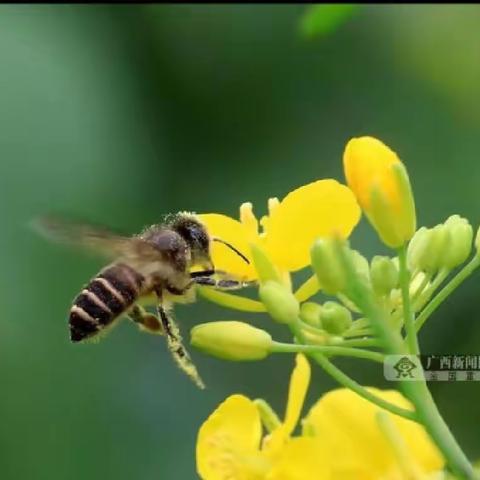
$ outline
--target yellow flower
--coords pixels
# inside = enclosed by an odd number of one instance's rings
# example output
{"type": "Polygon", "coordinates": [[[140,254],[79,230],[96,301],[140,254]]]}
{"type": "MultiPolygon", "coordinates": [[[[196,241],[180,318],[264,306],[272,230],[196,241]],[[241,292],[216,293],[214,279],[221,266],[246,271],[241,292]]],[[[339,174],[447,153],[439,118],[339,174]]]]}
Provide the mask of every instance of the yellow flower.
{"type": "MultiPolygon", "coordinates": [[[[377,419],[378,412],[386,412],[348,389],[337,389],[326,394],[313,406],[303,423],[305,433],[316,437],[327,452],[333,477],[345,480],[385,480],[424,479],[439,472],[444,466],[444,461],[439,452],[429,438],[423,427],[416,423],[396,416],[390,416],[392,423],[405,447],[403,458],[399,462],[398,453],[399,445],[392,444],[381,429],[377,419]]],[[[369,388],[375,395],[402,408],[412,409],[411,405],[399,392],[391,390],[385,391],[369,388]]]]}
{"type": "Polygon", "coordinates": [[[233,395],[227,398],[213,413],[200,428],[197,441],[197,470],[202,480],[306,480],[315,478],[329,480],[326,458],[322,455],[317,439],[304,437],[290,438],[298,421],[310,379],[310,368],[306,358],[298,354],[296,365],[291,378],[285,421],[275,428],[271,434],[262,441],[262,430],[260,413],[255,403],[243,395],[233,395]]]}
{"type": "Polygon", "coordinates": [[[370,221],[379,234],[384,243],[391,247],[396,248],[401,246],[412,237],[416,229],[416,217],[413,197],[407,171],[395,152],[380,141],[372,137],[351,138],[345,149],[343,159],[346,179],[349,186],[355,194],[359,203],[370,221]]]}
{"type": "MultiPolygon", "coordinates": [[[[268,215],[258,221],[253,212],[252,203],[243,203],[240,208],[240,221],[220,214],[203,214],[199,216],[213,237],[218,237],[232,244],[251,260],[250,245],[255,244],[260,246],[276,267],[282,271],[296,271],[308,265],[310,260],[310,249],[315,238],[334,235],[347,238],[360,219],[360,210],[353,194],[347,187],[330,178],[308,184],[293,190],[280,202],[274,198],[268,201],[268,215]],[[263,229],[259,232],[259,223],[263,229]]],[[[251,261],[249,266],[240,257],[220,243],[214,243],[212,247],[212,257],[216,268],[249,280],[258,278],[251,261]]]]}
{"type": "MultiPolygon", "coordinates": [[[[292,436],[298,422],[310,381],[310,368],[305,356],[297,355],[296,366],[291,376],[285,421],[276,425],[271,433],[262,439],[262,424],[260,411],[255,402],[242,395],[233,395],[227,398],[206,421],[200,429],[197,441],[197,470],[202,480],[310,480],[316,478],[323,480],[433,480],[441,477],[445,462],[422,426],[416,423],[390,414],[347,389],[338,389],[325,394],[312,408],[302,423],[303,427],[302,436],[292,436]],[[384,416],[388,421],[386,430],[384,416]]],[[[411,405],[398,391],[368,388],[378,397],[403,408],[412,409],[411,405]]],[[[276,422],[264,422],[271,425],[276,422]]]]}

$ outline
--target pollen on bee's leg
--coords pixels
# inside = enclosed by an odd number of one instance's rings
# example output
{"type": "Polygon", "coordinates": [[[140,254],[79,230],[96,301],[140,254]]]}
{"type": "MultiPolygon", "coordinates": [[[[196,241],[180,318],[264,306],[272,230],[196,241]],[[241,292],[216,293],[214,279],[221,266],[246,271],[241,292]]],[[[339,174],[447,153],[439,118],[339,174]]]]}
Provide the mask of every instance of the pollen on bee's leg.
{"type": "Polygon", "coordinates": [[[167,338],[167,345],[176,363],[192,380],[200,389],[204,389],[205,386],[188,352],[183,344],[179,329],[172,317],[172,316],[167,313],[162,305],[158,305],[158,309],[163,329],[167,338]]]}
{"type": "Polygon", "coordinates": [[[144,332],[154,334],[161,335],[165,334],[162,323],[157,316],[153,314],[148,312],[143,308],[138,305],[134,305],[128,315],[131,320],[138,325],[139,329],[144,332]]]}
{"type": "Polygon", "coordinates": [[[147,314],[144,318],[143,324],[139,324],[141,329],[150,333],[164,335],[164,331],[160,321],[159,320],[155,315],[151,314],[147,314]]]}

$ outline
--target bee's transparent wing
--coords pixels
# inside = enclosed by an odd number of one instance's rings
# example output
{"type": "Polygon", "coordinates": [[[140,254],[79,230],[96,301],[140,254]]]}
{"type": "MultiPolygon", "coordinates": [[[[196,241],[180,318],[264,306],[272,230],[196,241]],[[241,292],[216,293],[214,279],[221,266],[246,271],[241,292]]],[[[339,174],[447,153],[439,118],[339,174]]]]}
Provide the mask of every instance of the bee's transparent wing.
{"type": "Polygon", "coordinates": [[[105,257],[113,259],[120,257],[133,263],[141,263],[158,260],[159,252],[150,244],[138,237],[128,237],[114,232],[104,227],[51,216],[45,216],[37,219],[30,224],[39,233],[46,238],[55,242],[82,248],[89,251],[98,253],[105,257]]]}

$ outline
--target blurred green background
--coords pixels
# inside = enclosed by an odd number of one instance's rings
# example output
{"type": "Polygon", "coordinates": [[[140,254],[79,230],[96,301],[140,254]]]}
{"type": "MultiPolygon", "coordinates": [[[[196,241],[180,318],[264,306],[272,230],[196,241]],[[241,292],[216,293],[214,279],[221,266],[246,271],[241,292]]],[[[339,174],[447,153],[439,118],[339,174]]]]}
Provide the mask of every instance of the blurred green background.
{"type": "MultiPolygon", "coordinates": [[[[226,363],[192,352],[209,389],[202,393],[172,364],[162,339],[142,334],[125,321],[101,345],[70,345],[66,319],[71,299],[102,264],[96,259],[45,242],[27,229],[28,220],[45,212],[60,211],[133,232],[173,211],[222,212],[235,216],[240,202],[253,201],[259,214],[265,213],[268,196],[284,196],[290,189],[324,176],[342,179],[341,154],[348,138],[370,133],[392,146],[407,164],[415,191],[420,223],[431,225],[457,212],[479,225],[480,135],[480,6],[363,6],[342,25],[308,39],[299,32],[305,6],[12,6],[0,6],[0,180],[2,227],[0,366],[0,479],[196,479],[194,461],[196,429],[219,402],[234,391],[264,397],[283,413],[292,357],[277,357],[255,364],[226,363]]],[[[451,298],[422,334],[425,353],[480,353],[479,276],[475,276],[451,298]]],[[[471,458],[479,458],[480,384],[457,383],[431,385],[442,411],[471,458]]],[[[201,301],[176,308],[185,336],[193,324],[216,319],[251,319],[201,301]]],[[[362,382],[384,386],[380,372],[363,363],[342,360],[341,365],[362,382]]],[[[384,249],[364,223],[355,233],[353,243],[369,256],[384,249]]],[[[316,372],[309,402],[334,385],[322,372],[316,372]]],[[[255,324],[266,325],[266,316],[251,317],[255,324]]]]}

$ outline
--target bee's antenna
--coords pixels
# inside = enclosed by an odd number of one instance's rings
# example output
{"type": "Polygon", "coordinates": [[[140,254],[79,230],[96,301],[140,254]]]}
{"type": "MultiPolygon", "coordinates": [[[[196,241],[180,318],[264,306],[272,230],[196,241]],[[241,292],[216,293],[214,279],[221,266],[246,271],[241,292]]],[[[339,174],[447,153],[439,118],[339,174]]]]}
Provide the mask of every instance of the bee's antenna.
{"type": "Polygon", "coordinates": [[[224,240],[221,239],[217,237],[213,237],[212,240],[223,244],[225,245],[233,251],[240,257],[248,264],[250,264],[250,262],[247,257],[243,254],[237,249],[232,245],[224,240]]]}

